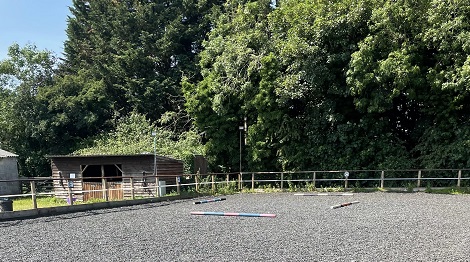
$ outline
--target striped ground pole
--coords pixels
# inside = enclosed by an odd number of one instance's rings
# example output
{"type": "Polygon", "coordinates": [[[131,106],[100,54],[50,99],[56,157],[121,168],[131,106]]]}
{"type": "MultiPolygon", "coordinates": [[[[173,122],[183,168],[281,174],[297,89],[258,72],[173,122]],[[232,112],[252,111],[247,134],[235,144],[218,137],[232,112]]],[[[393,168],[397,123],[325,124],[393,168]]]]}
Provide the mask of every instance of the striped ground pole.
{"type": "Polygon", "coordinates": [[[350,205],[359,203],[359,201],[352,201],[354,202],[349,202],[333,206],[331,206],[331,209],[334,209],[343,207],[348,206],[350,205]]]}
{"type": "Polygon", "coordinates": [[[351,196],[354,194],[352,193],[297,193],[293,195],[300,196],[351,196]]]}
{"type": "Polygon", "coordinates": [[[213,198],[215,199],[210,199],[198,201],[194,202],[194,204],[200,204],[212,202],[216,202],[226,200],[226,198],[213,198]]]}
{"type": "Polygon", "coordinates": [[[220,212],[204,212],[194,211],[196,212],[191,212],[192,215],[204,215],[223,216],[232,216],[251,217],[269,217],[274,218],[277,216],[274,214],[268,214],[250,213],[238,213],[220,212]]]}

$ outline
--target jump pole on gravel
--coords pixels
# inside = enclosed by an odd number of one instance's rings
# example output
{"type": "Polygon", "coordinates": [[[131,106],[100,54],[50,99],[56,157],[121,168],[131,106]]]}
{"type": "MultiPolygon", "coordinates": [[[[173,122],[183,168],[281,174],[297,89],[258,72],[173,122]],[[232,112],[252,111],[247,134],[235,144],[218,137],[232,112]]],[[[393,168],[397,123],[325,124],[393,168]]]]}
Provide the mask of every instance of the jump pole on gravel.
{"type": "Polygon", "coordinates": [[[293,195],[300,196],[351,196],[354,194],[352,193],[343,193],[339,194],[325,193],[297,193],[293,195]]]}
{"type": "Polygon", "coordinates": [[[201,212],[195,211],[197,212],[191,212],[191,215],[205,215],[224,216],[232,216],[251,217],[269,217],[274,218],[277,216],[274,214],[268,214],[250,213],[237,213],[219,212],[201,212]]]}
{"type": "Polygon", "coordinates": [[[334,209],[343,207],[348,206],[350,205],[359,203],[359,201],[352,201],[354,202],[349,202],[333,206],[331,206],[331,209],[334,209]]]}
{"type": "Polygon", "coordinates": [[[215,199],[210,199],[198,201],[194,202],[194,204],[200,204],[212,202],[216,202],[226,200],[226,198],[213,198],[215,199]]]}

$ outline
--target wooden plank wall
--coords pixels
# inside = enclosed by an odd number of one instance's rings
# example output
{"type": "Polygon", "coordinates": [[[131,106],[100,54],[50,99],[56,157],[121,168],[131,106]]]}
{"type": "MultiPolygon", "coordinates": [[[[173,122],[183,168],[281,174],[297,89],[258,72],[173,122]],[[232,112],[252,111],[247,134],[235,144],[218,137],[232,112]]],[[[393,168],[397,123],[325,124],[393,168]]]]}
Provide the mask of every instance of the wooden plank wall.
{"type": "MultiPolygon", "coordinates": [[[[51,161],[52,176],[54,179],[53,183],[55,195],[56,197],[65,199],[68,198],[68,181],[71,173],[75,173],[76,178],[80,178],[81,174],[80,166],[80,162],[75,159],[69,159],[72,161],[61,161],[62,159],[55,161],[51,161]]],[[[82,181],[78,179],[79,180],[74,180],[74,188],[71,189],[73,192],[82,190],[82,181]]],[[[84,200],[83,199],[82,195],[77,193],[73,193],[75,198],[80,201],[84,200]]]]}
{"type": "MultiPolygon", "coordinates": [[[[83,195],[83,201],[88,201],[94,199],[104,199],[105,197],[103,193],[103,188],[101,183],[84,182],[83,185],[83,191],[90,191],[88,192],[84,192],[83,195]]],[[[123,195],[122,184],[120,183],[108,182],[107,184],[108,194],[108,199],[111,200],[118,200],[123,199],[123,195]]]]}
{"type": "MultiPolygon", "coordinates": [[[[133,182],[134,186],[134,197],[156,197],[156,184],[154,178],[147,178],[145,182],[140,178],[136,178],[133,182]]],[[[127,183],[123,183],[123,188],[122,186],[123,194],[124,198],[132,198],[132,192],[131,188],[130,179],[125,179],[127,183]]],[[[165,180],[166,186],[176,185],[176,181],[175,177],[159,177],[160,182],[165,180]]],[[[165,191],[168,195],[172,190],[176,192],[176,186],[166,187],[165,191]]]]}
{"type": "MultiPolygon", "coordinates": [[[[77,180],[74,181],[74,187],[72,191],[77,200],[84,201],[83,196],[80,192],[85,189],[84,186],[81,167],[88,165],[112,165],[116,164],[120,165],[123,172],[122,176],[133,176],[152,175],[154,170],[154,155],[136,155],[134,156],[92,156],[76,157],[51,157],[51,161],[52,177],[60,180],[54,180],[54,188],[56,197],[64,198],[68,197],[68,180],[70,173],[75,173],[77,180]]],[[[165,180],[167,185],[176,184],[175,177],[183,175],[183,165],[182,161],[176,160],[169,158],[157,156],[157,173],[159,177],[162,176],[161,180],[165,180]]],[[[123,193],[123,197],[130,197],[130,179],[124,178],[121,186],[123,193]]],[[[141,192],[135,191],[135,196],[148,196],[152,193],[142,189],[141,192]]],[[[147,186],[155,188],[155,178],[146,178],[147,186]]],[[[143,181],[138,182],[140,178],[134,179],[135,187],[143,187],[143,181]]],[[[171,192],[171,188],[167,188],[167,193],[171,192]]],[[[153,188],[153,194],[156,192],[153,188]]]]}

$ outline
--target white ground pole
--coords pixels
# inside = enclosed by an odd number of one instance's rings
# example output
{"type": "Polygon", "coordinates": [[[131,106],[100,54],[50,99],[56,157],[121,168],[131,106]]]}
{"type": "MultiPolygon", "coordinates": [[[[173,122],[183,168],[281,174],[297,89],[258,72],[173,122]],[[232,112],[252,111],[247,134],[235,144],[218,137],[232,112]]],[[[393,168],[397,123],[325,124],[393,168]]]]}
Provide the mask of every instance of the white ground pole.
{"type": "Polygon", "coordinates": [[[359,201],[352,201],[354,202],[349,202],[333,206],[331,206],[331,209],[334,209],[343,207],[348,206],[350,205],[359,203],[359,201]]]}
{"type": "Polygon", "coordinates": [[[320,193],[297,193],[293,195],[300,196],[351,196],[354,194],[352,193],[320,193]]]}

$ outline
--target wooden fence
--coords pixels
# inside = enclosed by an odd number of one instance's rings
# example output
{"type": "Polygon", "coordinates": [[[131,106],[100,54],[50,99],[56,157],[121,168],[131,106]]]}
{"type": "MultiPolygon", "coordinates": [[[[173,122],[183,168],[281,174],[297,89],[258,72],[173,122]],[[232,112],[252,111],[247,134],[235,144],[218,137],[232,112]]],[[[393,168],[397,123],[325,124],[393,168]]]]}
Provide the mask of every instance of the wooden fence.
{"type": "Polygon", "coordinates": [[[312,188],[331,187],[329,186],[340,187],[347,189],[352,187],[373,188],[417,188],[430,187],[434,188],[445,187],[453,187],[470,186],[470,169],[414,169],[410,170],[357,170],[315,171],[277,172],[254,172],[232,173],[216,173],[204,175],[194,175],[194,182],[185,183],[181,186],[195,187],[196,191],[203,185],[209,185],[214,191],[218,184],[229,184],[234,181],[238,190],[249,189],[254,190],[256,187],[269,186],[280,188],[281,190],[294,186],[304,187],[307,185],[312,188]]]}
{"type": "MultiPolygon", "coordinates": [[[[175,178],[175,184],[164,186],[166,191],[180,194],[182,190],[187,191],[200,191],[201,187],[208,188],[216,192],[218,187],[229,185],[240,190],[262,188],[267,186],[283,190],[287,188],[292,189],[309,187],[314,188],[326,187],[331,185],[347,189],[353,187],[365,185],[374,185],[370,187],[386,188],[399,187],[413,188],[432,187],[470,187],[470,169],[423,169],[419,170],[355,170],[279,172],[256,172],[228,173],[190,174],[175,178]]],[[[106,177],[102,177],[102,183],[96,183],[84,182],[81,190],[72,187],[68,187],[68,194],[60,197],[74,199],[78,195],[83,196],[83,201],[88,201],[92,199],[117,200],[125,198],[135,199],[135,197],[161,197],[159,183],[148,184],[137,182],[142,180],[142,176],[128,177],[122,177],[129,180],[125,187],[119,182],[108,182],[106,177]],[[145,196],[140,194],[136,196],[135,192],[151,192],[145,196]]],[[[21,197],[28,196],[32,198],[33,204],[33,210],[37,208],[36,196],[58,196],[52,185],[59,180],[61,181],[65,179],[36,177],[18,179],[25,193],[13,195],[0,195],[0,198],[21,197]],[[49,189],[44,185],[50,185],[49,189]]],[[[70,181],[80,181],[80,178],[66,180],[70,185],[70,181]]],[[[0,184],[11,182],[11,180],[0,180],[0,184]]],[[[154,177],[154,181],[159,181],[158,177],[154,177]]],[[[69,204],[73,205],[73,200],[69,204]]]]}

